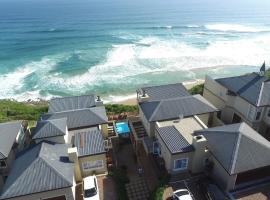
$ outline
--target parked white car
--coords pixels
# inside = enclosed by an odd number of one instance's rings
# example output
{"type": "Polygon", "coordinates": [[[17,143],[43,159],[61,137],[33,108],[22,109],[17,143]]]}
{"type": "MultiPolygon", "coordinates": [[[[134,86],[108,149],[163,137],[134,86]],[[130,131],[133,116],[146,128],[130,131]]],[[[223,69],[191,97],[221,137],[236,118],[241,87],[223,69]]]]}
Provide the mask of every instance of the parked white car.
{"type": "Polygon", "coordinates": [[[193,200],[191,193],[186,189],[180,189],[173,192],[172,200],[173,199],[174,200],[193,200]]]}
{"type": "Polygon", "coordinates": [[[96,176],[90,176],[85,178],[84,177],[83,184],[83,192],[84,200],[97,200],[101,199],[99,197],[99,192],[97,180],[96,176]]]}

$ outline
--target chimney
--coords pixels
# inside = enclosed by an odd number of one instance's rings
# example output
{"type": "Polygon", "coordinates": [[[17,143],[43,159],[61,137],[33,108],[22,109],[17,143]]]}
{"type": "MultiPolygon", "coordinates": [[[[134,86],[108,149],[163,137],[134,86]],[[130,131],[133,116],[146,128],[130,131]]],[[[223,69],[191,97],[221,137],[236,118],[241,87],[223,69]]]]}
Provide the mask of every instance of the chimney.
{"type": "Polygon", "coordinates": [[[146,102],[149,100],[149,97],[145,90],[146,89],[142,89],[140,93],[138,95],[138,101],[139,103],[146,102]]]}
{"type": "Polygon", "coordinates": [[[103,106],[103,101],[102,101],[100,96],[97,96],[96,100],[95,101],[96,106],[98,107],[99,106],[103,106]]]}
{"type": "Polygon", "coordinates": [[[207,157],[208,153],[206,150],[207,145],[207,141],[205,137],[202,135],[198,135],[193,137],[192,144],[195,150],[194,153],[192,165],[192,173],[198,173],[203,171],[204,170],[204,166],[205,160],[207,157]]]}
{"type": "Polygon", "coordinates": [[[74,163],[74,173],[75,181],[77,182],[81,182],[82,180],[81,170],[80,167],[78,157],[77,147],[73,147],[75,148],[68,148],[68,153],[69,161],[74,163]]]}

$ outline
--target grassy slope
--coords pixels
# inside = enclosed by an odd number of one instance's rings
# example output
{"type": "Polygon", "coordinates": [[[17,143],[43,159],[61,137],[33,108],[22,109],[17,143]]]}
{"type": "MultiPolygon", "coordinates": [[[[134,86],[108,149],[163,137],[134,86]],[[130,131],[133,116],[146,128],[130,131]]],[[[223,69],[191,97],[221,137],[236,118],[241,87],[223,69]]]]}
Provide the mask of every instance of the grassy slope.
{"type": "MultiPolygon", "coordinates": [[[[20,120],[37,121],[37,120],[41,114],[46,113],[48,110],[48,105],[46,102],[38,103],[18,102],[10,100],[0,100],[0,122],[5,122],[9,121],[20,120]]],[[[136,112],[137,110],[137,106],[131,106],[116,104],[107,104],[106,107],[107,112],[115,114],[119,114],[125,112],[136,112]]]]}
{"type": "Polygon", "coordinates": [[[43,113],[47,112],[48,108],[48,106],[46,103],[38,104],[33,104],[25,102],[18,102],[10,100],[0,100],[0,122],[4,122],[17,120],[21,120],[36,121],[42,113],[43,113]]]}

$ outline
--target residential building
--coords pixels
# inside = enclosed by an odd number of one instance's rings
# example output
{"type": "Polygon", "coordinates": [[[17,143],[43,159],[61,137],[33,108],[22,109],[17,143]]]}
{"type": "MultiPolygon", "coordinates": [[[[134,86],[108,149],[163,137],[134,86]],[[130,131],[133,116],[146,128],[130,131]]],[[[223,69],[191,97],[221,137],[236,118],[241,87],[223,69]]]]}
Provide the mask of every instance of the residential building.
{"type": "Polygon", "coordinates": [[[101,133],[99,129],[95,128],[94,128],[79,132],[74,136],[74,140],[73,147],[77,148],[78,155],[77,155],[80,168],[81,174],[82,177],[86,177],[95,174],[103,174],[107,172],[107,168],[106,153],[105,149],[104,140],[101,133]]]}
{"type": "Polygon", "coordinates": [[[103,106],[99,106],[101,107],[95,107],[83,109],[72,110],[68,111],[64,111],[50,114],[46,114],[42,115],[41,120],[49,120],[63,118],[67,118],[67,126],[69,135],[68,138],[69,143],[71,143],[71,139],[73,135],[74,135],[82,130],[90,129],[94,127],[95,127],[99,128],[102,132],[103,136],[106,137],[108,136],[108,132],[107,128],[108,124],[108,119],[106,113],[105,107],[103,106]]]}
{"type": "MultiPolygon", "coordinates": [[[[223,124],[216,116],[218,109],[200,95],[190,95],[182,84],[172,84],[168,85],[149,87],[138,90],[139,115],[147,134],[142,140],[145,151],[149,154],[153,154],[163,158],[165,167],[170,174],[187,172],[196,173],[202,171],[202,162],[199,164],[200,155],[196,154],[202,152],[195,149],[201,148],[201,144],[206,142],[203,138],[199,140],[193,136],[194,131],[223,124]]],[[[139,146],[137,144],[133,146],[139,146]]]]}
{"type": "Polygon", "coordinates": [[[174,98],[188,96],[190,96],[190,94],[182,83],[177,83],[175,84],[170,84],[154,86],[144,87],[140,89],[137,90],[137,97],[138,103],[141,103],[147,101],[147,102],[158,101],[174,98]]]}
{"type": "Polygon", "coordinates": [[[61,118],[57,119],[47,120],[38,121],[36,127],[34,128],[33,135],[32,139],[37,143],[41,142],[42,141],[49,141],[57,143],[68,143],[68,135],[67,122],[67,118],[61,118]]]}
{"type": "Polygon", "coordinates": [[[58,98],[55,98],[50,101],[48,114],[42,116],[41,118],[42,120],[62,118],[67,118],[67,124],[69,132],[69,141],[76,132],[81,129],[86,129],[94,127],[99,127],[102,132],[103,136],[107,138],[108,136],[108,119],[105,108],[102,101],[100,97],[93,94],[89,94],[91,95],[74,96],[58,98]]]}
{"type": "Polygon", "coordinates": [[[208,125],[212,125],[215,114],[218,111],[217,108],[210,103],[200,95],[187,95],[187,96],[165,99],[158,101],[146,101],[139,103],[139,114],[145,128],[149,136],[149,137],[153,137],[155,133],[155,122],[160,121],[164,121],[188,117],[196,115],[208,125]]]}
{"type": "Polygon", "coordinates": [[[59,144],[47,142],[41,142],[25,152],[16,159],[1,193],[0,199],[23,200],[35,200],[39,199],[46,200],[74,200],[75,187],[74,174],[74,163],[70,162],[67,152],[69,147],[65,144],[59,144]]]}
{"type": "Polygon", "coordinates": [[[89,94],[91,95],[74,96],[57,98],[54,98],[50,100],[48,113],[54,113],[72,110],[77,110],[94,107],[103,105],[103,103],[100,98],[93,94],[89,94]]]}
{"type": "Polygon", "coordinates": [[[197,173],[203,171],[203,163],[200,155],[202,150],[198,148],[204,148],[206,141],[204,138],[197,138],[192,134],[197,130],[207,128],[205,124],[197,117],[191,117],[187,118],[162,122],[157,122],[156,133],[155,140],[153,145],[154,147],[153,154],[157,155],[163,158],[166,170],[171,174],[181,173],[185,172],[189,173],[197,173]]]}
{"type": "Polygon", "coordinates": [[[208,152],[207,159],[205,159],[206,171],[224,190],[229,191],[248,186],[250,184],[260,183],[260,181],[270,180],[270,142],[263,137],[248,125],[245,122],[241,123],[228,125],[206,129],[198,130],[195,134],[206,138],[207,142],[206,149],[208,152]]]}
{"type": "Polygon", "coordinates": [[[213,79],[207,75],[205,82],[204,88],[204,92],[203,96],[220,110],[221,110],[220,116],[221,120],[228,124],[234,123],[245,122],[252,127],[270,141],[270,82],[268,78],[257,73],[253,73],[245,75],[225,78],[213,79]]]}
{"type": "Polygon", "coordinates": [[[21,135],[24,135],[23,129],[21,123],[22,122],[13,122],[9,123],[1,123],[0,126],[0,190],[3,185],[8,175],[13,162],[15,158],[15,154],[21,149],[18,149],[19,146],[23,146],[24,142],[24,137],[21,135]]]}

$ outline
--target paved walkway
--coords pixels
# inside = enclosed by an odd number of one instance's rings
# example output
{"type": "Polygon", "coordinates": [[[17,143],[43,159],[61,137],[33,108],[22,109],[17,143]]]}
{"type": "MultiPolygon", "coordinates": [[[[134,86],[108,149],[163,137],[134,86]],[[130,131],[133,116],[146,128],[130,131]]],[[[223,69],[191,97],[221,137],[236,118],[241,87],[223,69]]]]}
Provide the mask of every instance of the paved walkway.
{"type": "Polygon", "coordinates": [[[115,200],[117,199],[117,195],[115,191],[114,183],[112,178],[105,175],[101,176],[97,176],[98,185],[99,189],[100,200],[115,200]]]}
{"type": "Polygon", "coordinates": [[[147,200],[149,198],[150,194],[144,178],[139,178],[136,180],[131,181],[129,184],[126,184],[126,188],[129,199],[130,200],[147,200]]]}
{"type": "Polygon", "coordinates": [[[149,198],[150,194],[148,185],[147,185],[149,181],[147,176],[150,172],[150,169],[146,168],[143,167],[145,173],[141,176],[139,176],[138,171],[139,166],[140,166],[144,165],[141,163],[147,163],[144,159],[139,161],[138,162],[133,149],[132,144],[123,144],[117,153],[118,165],[118,167],[125,166],[127,170],[127,175],[130,181],[130,183],[126,185],[126,189],[130,200],[146,200],[149,198]]]}
{"type": "Polygon", "coordinates": [[[156,173],[155,172],[153,164],[146,153],[145,152],[143,148],[143,146],[141,146],[140,149],[138,159],[139,164],[141,165],[144,171],[144,175],[143,175],[145,178],[150,191],[153,191],[156,187],[158,183],[158,177],[156,173]]]}

